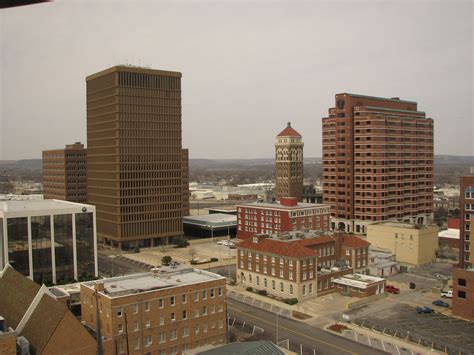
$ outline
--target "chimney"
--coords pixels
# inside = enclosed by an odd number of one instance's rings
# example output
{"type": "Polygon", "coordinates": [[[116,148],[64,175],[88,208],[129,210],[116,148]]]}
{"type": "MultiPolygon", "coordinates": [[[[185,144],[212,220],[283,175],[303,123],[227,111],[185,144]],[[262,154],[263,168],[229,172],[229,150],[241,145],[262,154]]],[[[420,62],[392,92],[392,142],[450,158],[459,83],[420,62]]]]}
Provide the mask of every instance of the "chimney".
{"type": "Polygon", "coordinates": [[[280,204],[284,206],[292,207],[297,206],[298,203],[296,197],[284,197],[280,198],[280,204]]]}
{"type": "Polygon", "coordinates": [[[104,282],[100,281],[96,281],[94,286],[95,290],[99,292],[104,292],[104,282]]]}

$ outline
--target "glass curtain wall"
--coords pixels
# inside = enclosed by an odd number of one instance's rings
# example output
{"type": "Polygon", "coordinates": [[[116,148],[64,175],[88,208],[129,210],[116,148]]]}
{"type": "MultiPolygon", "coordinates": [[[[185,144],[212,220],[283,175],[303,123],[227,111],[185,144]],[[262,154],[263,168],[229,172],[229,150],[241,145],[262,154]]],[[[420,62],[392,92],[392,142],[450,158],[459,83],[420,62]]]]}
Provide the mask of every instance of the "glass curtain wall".
{"type": "Polygon", "coordinates": [[[76,241],[77,259],[78,277],[79,281],[91,279],[94,277],[95,270],[94,263],[94,230],[93,213],[83,213],[75,215],[76,229],[76,241]]]}
{"type": "Polygon", "coordinates": [[[8,218],[7,221],[8,245],[8,258],[10,265],[25,276],[29,276],[29,264],[28,231],[28,220],[26,216],[21,218],[8,218]]]}
{"type": "Polygon", "coordinates": [[[32,248],[33,262],[33,280],[40,284],[50,284],[53,282],[52,271],[51,231],[50,216],[39,216],[31,217],[32,248]]]}
{"type": "Polygon", "coordinates": [[[55,250],[56,278],[56,283],[59,284],[71,283],[74,279],[74,269],[73,246],[72,214],[66,214],[62,215],[54,215],[54,228],[55,250]]]}

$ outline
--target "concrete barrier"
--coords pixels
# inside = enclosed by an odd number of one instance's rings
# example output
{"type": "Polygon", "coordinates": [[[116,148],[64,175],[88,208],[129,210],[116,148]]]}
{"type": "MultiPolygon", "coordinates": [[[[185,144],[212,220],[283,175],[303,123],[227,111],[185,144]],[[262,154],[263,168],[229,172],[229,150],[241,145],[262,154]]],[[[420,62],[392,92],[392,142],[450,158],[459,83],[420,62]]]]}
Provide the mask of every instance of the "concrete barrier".
{"type": "Polygon", "coordinates": [[[346,309],[353,309],[370,303],[384,298],[387,297],[387,293],[380,293],[382,294],[373,295],[366,298],[361,299],[357,299],[353,301],[350,301],[346,303],[346,309]]]}

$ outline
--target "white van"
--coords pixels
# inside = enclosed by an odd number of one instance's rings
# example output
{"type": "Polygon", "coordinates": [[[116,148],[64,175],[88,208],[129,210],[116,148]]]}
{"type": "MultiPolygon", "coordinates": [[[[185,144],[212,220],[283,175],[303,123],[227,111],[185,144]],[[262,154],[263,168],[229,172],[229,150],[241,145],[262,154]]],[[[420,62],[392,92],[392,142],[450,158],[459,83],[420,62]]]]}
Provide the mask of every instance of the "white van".
{"type": "Polygon", "coordinates": [[[443,298],[452,298],[452,292],[451,290],[449,291],[441,291],[440,296],[443,298]]]}

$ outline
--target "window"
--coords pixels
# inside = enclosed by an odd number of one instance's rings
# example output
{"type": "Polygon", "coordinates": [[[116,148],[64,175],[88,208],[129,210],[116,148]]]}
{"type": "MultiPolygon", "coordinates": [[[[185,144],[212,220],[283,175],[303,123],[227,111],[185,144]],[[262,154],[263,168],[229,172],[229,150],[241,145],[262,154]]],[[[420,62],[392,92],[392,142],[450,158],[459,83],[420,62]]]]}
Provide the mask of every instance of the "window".
{"type": "Polygon", "coordinates": [[[272,289],[275,290],[275,280],[272,280],[272,289]]]}
{"type": "Polygon", "coordinates": [[[466,299],[466,293],[467,292],[463,291],[458,290],[458,298],[466,299]]]}
{"type": "Polygon", "coordinates": [[[271,271],[272,276],[275,276],[275,267],[273,267],[272,266],[271,271]]]}
{"type": "Polygon", "coordinates": [[[188,295],[184,294],[182,296],[182,302],[184,305],[187,301],[187,296],[188,295]]]}
{"type": "Polygon", "coordinates": [[[195,334],[199,334],[200,328],[199,324],[196,324],[195,329],[195,334]]]}
{"type": "Polygon", "coordinates": [[[204,322],[203,327],[203,332],[207,332],[208,330],[208,322],[206,322],[208,321],[204,322]]]}
{"type": "Polygon", "coordinates": [[[274,263],[275,263],[275,258],[273,255],[271,258],[271,262],[274,263]]]}
{"type": "Polygon", "coordinates": [[[164,303],[162,298],[160,298],[159,301],[159,308],[163,308],[164,307],[164,303]]]}
{"type": "Polygon", "coordinates": [[[314,276],[314,270],[311,269],[309,273],[309,278],[313,278],[314,276]]]}
{"type": "Polygon", "coordinates": [[[206,307],[205,305],[202,309],[202,315],[207,315],[208,311],[207,305],[206,307]]]}
{"type": "Polygon", "coordinates": [[[145,346],[148,347],[152,344],[152,337],[151,335],[147,335],[145,338],[145,346]]]}
{"type": "Polygon", "coordinates": [[[309,294],[312,294],[313,292],[313,284],[311,284],[313,283],[309,284],[309,294]]]}
{"type": "Polygon", "coordinates": [[[307,275],[306,271],[303,271],[302,274],[302,279],[305,280],[307,279],[307,275]]]}
{"type": "Polygon", "coordinates": [[[279,271],[280,275],[280,278],[283,278],[284,276],[283,270],[281,267],[279,271]]]}
{"type": "Polygon", "coordinates": [[[118,324],[118,332],[121,333],[123,332],[123,324],[118,324]]]}
{"type": "Polygon", "coordinates": [[[264,286],[266,289],[267,285],[267,278],[264,278],[264,286]]]}
{"type": "Polygon", "coordinates": [[[139,324],[138,320],[136,320],[134,321],[134,325],[133,329],[134,331],[138,331],[139,329],[139,324]]]}
{"type": "Polygon", "coordinates": [[[303,285],[302,290],[302,294],[305,295],[306,295],[306,285],[303,285]]]}
{"type": "Polygon", "coordinates": [[[292,280],[293,280],[293,272],[291,271],[289,271],[289,279],[292,280]]]}
{"type": "Polygon", "coordinates": [[[170,299],[170,305],[173,306],[175,305],[175,296],[171,296],[170,299]]]}
{"type": "Polygon", "coordinates": [[[199,294],[197,290],[195,293],[194,291],[194,300],[195,302],[199,301],[199,294]]]}
{"type": "Polygon", "coordinates": [[[257,262],[255,270],[257,271],[255,272],[259,272],[259,268],[260,270],[259,265],[257,262]]]}
{"type": "Polygon", "coordinates": [[[190,327],[186,326],[184,327],[183,328],[183,337],[187,337],[189,334],[189,328],[190,327]]]}
{"type": "Polygon", "coordinates": [[[122,317],[123,313],[123,309],[122,308],[118,308],[117,311],[117,315],[118,317],[122,317]]]}
{"type": "Polygon", "coordinates": [[[164,325],[164,316],[160,316],[159,320],[159,324],[162,325],[164,325]]]}
{"type": "Polygon", "coordinates": [[[175,313],[173,311],[171,314],[171,321],[176,321],[175,313]]]}
{"type": "Polygon", "coordinates": [[[290,285],[289,288],[289,293],[292,294],[293,294],[293,285],[290,285]]]}
{"type": "Polygon", "coordinates": [[[172,340],[176,340],[177,338],[177,333],[176,329],[172,329],[174,330],[171,330],[171,334],[170,339],[172,340]]]}
{"type": "Polygon", "coordinates": [[[280,291],[283,292],[284,292],[284,286],[283,282],[280,282],[280,291]]]}
{"type": "Polygon", "coordinates": [[[159,335],[160,339],[159,342],[162,343],[166,342],[166,333],[164,332],[160,332],[159,335]]]}
{"type": "Polygon", "coordinates": [[[458,281],[458,285],[460,286],[464,286],[465,288],[466,284],[466,279],[463,279],[459,278],[458,281]]]}
{"type": "Polygon", "coordinates": [[[222,296],[222,289],[220,286],[218,289],[218,296],[222,296]]]}
{"type": "Polygon", "coordinates": [[[187,312],[185,309],[182,313],[182,315],[183,317],[181,318],[186,319],[187,319],[187,312]]]}
{"type": "Polygon", "coordinates": [[[151,326],[151,320],[149,319],[147,319],[145,323],[145,327],[148,328],[152,327],[151,326]]]}
{"type": "Polygon", "coordinates": [[[346,255],[349,256],[351,255],[351,253],[349,249],[346,249],[346,255]]]}
{"type": "Polygon", "coordinates": [[[289,266],[292,267],[293,265],[293,260],[289,260],[289,266]]]}
{"type": "Polygon", "coordinates": [[[213,298],[214,298],[214,289],[212,289],[214,288],[210,289],[210,297],[213,298]]]}
{"type": "Polygon", "coordinates": [[[135,314],[139,313],[138,312],[138,304],[133,304],[132,307],[132,312],[135,314]]]}
{"type": "Polygon", "coordinates": [[[267,267],[265,264],[263,267],[263,273],[266,274],[267,274],[267,267]]]}
{"type": "Polygon", "coordinates": [[[140,343],[138,338],[134,340],[134,344],[133,348],[136,350],[138,350],[140,347],[140,343]]]}
{"type": "Polygon", "coordinates": [[[256,284],[258,287],[260,283],[259,282],[259,276],[256,276],[256,284]]]}
{"type": "Polygon", "coordinates": [[[248,277],[249,283],[252,283],[252,274],[249,273],[248,277]]]}
{"type": "Polygon", "coordinates": [[[207,290],[202,290],[202,298],[203,300],[207,299],[207,290]]]}
{"type": "Polygon", "coordinates": [[[150,304],[147,300],[145,303],[144,301],[144,308],[147,313],[150,309],[150,304]]]}

